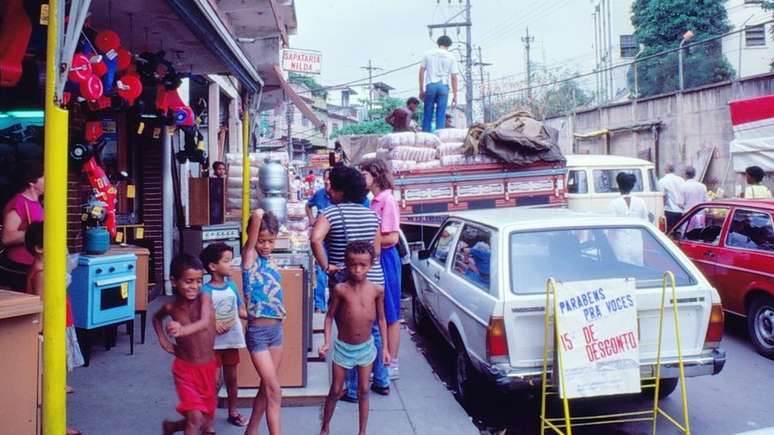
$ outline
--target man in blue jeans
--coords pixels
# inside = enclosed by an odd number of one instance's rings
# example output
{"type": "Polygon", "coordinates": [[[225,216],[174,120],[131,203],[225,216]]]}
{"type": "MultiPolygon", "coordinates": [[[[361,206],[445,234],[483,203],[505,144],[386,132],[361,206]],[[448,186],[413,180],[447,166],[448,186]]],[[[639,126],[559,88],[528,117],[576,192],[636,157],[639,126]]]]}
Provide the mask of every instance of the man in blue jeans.
{"type": "Polygon", "coordinates": [[[419,81],[420,97],[424,102],[423,131],[428,132],[434,132],[433,121],[435,121],[435,129],[445,127],[446,111],[449,94],[449,87],[451,83],[452,97],[452,108],[456,107],[457,103],[458,76],[459,70],[457,59],[448,51],[453,42],[449,36],[444,35],[437,39],[438,48],[430,50],[424,55],[419,72],[419,81]]]}

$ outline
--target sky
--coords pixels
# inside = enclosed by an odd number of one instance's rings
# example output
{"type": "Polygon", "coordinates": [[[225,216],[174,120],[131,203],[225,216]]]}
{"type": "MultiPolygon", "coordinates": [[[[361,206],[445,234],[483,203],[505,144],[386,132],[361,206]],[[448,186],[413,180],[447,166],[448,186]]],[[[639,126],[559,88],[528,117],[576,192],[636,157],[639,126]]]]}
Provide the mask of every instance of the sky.
{"type": "MultiPolygon", "coordinates": [[[[426,50],[433,48],[442,31],[435,30],[431,39],[427,25],[444,22],[463,9],[460,0],[296,0],[298,27],[296,35],[291,35],[290,44],[293,48],[320,50],[323,58],[322,73],[317,79],[322,85],[332,85],[367,78],[368,72],[360,67],[367,66],[369,60],[386,71],[419,61],[426,50]]],[[[592,0],[472,0],[472,40],[475,47],[482,46],[483,61],[493,65],[487,68],[494,85],[523,80],[525,76],[525,50],[522,42],[527,26],[533,36],[532,63],[546,66],[553,73],[590,71],[594,66],[592,0]]],[[[395,88],[392,94],[403,99],[418,93],[418,65],[377,79],[395,88]]],[[[448,29],[448,34],[455,40],[464,41],[465,30],[448,29]]],[[[479,79],[479,69],[475,67],[474,78],[479,79]]],[[[464,100],[462,87],[459,100],[464,100]]],[[[462,14],[455,22],[465,18],[462,14]]]]}

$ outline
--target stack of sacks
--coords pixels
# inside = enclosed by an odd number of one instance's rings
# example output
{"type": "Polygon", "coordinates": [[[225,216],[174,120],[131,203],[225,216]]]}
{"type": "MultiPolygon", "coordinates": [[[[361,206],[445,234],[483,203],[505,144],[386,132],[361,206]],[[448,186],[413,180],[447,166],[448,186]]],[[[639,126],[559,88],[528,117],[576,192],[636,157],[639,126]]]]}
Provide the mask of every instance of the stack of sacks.
{"type": "MultiPolygon", "coordinates": [[[[227,175],[226,196],[226,208],[228,216],[241,216],[242,198],[242,180],[243,170],[241,153],[226,153],[224,159],[228,169],[227,175]]],[[[265,159],[269,158],[280,161],[285,166],[288,161],[288,157],[287,153],[281,152],[259,152],[259,153],[249,153],[250,167],[250,204],[251,210],[258,208],[258,175],[260,166],[264,163],[265,159]]]]}
{"type": "Polygon", "coordinates": [[[488,164],[497,163],[498,160],[488,156],[479,154],[480,155],[467,156],[463,154],[451,154],[440,157],[441,165],[445,167],[450,166],[475,165],[480,164],[488,164]]]}
{"type": "Polygon", "coordinates": [[[379,147],[376,153],[376,157],[390,161],[393,172],[405,172],[424,168],[439,167],[437,148],[441,143],[437,136],[431,133],[419,132],[420,133],[408,132],[402,132],[389,134],[382,137],[379,142],[379,147]]]}

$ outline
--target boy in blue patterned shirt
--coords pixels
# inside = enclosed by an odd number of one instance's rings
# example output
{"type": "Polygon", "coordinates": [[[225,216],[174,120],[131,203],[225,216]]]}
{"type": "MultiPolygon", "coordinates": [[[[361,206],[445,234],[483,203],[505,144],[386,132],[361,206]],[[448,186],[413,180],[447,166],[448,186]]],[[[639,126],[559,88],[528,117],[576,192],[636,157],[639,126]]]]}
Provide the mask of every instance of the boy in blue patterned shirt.
{"type": "Polygon", "coordinates": [[[283,320],[287,314],[284,306],[280,273],[270,259],[275,244],[279,228],[278,220],[272,213],[258,209],[252,213],[247,229],[248,237],[243,249],[242,256],[243,286],[247,305],[248,323],[246,342],[253,363],[261,379],[260,389],[254,400],[252,412],[245,435],[257,435],[260,421],[266,412],[269,433],[273,435],[281,433],[280,422],[281,391],[277,370],[282,357],[283,320]]]}

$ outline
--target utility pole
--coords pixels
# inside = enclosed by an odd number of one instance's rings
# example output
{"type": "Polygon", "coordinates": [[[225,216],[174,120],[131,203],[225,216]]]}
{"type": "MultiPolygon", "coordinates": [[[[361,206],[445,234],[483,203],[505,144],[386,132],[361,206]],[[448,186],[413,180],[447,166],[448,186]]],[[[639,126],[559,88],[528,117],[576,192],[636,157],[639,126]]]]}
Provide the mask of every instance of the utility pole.
{"type": "MultiPolygon", "coordinates": [[[[473,95],[472,48],[472,26],[468,25],[466,28],[466,104],[465,108],[466,116],[466,121],[468,126],[472,125],[473,95]]],[[[466,0],[466,20],[468,23],[472,23],[471,16],[471,0],[466,0]]]]}
{"type": "Polygon", "coordinates": [[[473,102],[473,61],[471,4],[471,0],[465,0],[465,9],[460,11],[451,18],[445,22],[440,24],[432,24],[427,26],[430,31],[431,38],[433,29],[441,29],[466,27],[465,53],[466,57],[465,62],[465,77],[466,97],[465,112],[467,125],[471,125],[473,120],[472,106],[473,102]],[[450,21],[465,12],[465,21],[461,22],[452,22],[450,21]]]}
{"type": "MultiPolygon", "coordinates": [[[[293,142],[292,137],[292,126],[294,115],[293,106],[290,100],[286,99],[286,114],[287,128],[288,148],[289,162],[292,162],[294,158],[293,142]]],[[[242,176],[247,176],[246,174],[242,176]]]]}
{"type": "MultiPolygon", "coordinates": [[[[369,113],[372,109],[373,91],[373,81],[372,83],[373,75],[373,70],[380,70],[383,68],[377,67],[373,67],[371,58],[370,60],[369,58],[368,65],[360,68],[368,71],[369,78],[368,87],[368,107],[369,113]]],[[[370,118],[370,113],[369,116],[370,118]]]]}
{"type": "Polygon", "coordinates": [[[484,63],[482,56],[482,49],[480,45],[478,48],[478,61],[475,65],[479,66],[480,72],[481,87],[480,94],[481,92],[482,115],[484,122],[489,122],[487,115],[486,83],[484,73],[484,67],[493,65],[490,63],[484,63]]]}
{"type": "Polygon", "coordinates": [[[534,42],[534,36],[530,36],[528,26],[526,32],[526,36],[521,38],[525,45],[526,59],[527,87],[527,92],[528,100],[531,105],[532,99],[532,75],[530,57],[531,43],[534,42]]]}
{"type": "Polygon", "coordinates": [[[614,79],[614,73],[612,69],[613,65],[613,56],[612,49],[613,51],[612,34],[611,11],[611,0],[607,0],[607,35],[608,39],[607,43],[608,57],[608,66],[610,86],[610,95],[611,99],[615,98],[616,93],[614,79]]]}

